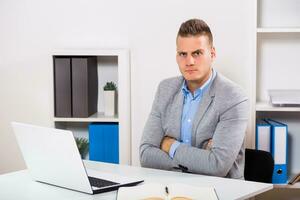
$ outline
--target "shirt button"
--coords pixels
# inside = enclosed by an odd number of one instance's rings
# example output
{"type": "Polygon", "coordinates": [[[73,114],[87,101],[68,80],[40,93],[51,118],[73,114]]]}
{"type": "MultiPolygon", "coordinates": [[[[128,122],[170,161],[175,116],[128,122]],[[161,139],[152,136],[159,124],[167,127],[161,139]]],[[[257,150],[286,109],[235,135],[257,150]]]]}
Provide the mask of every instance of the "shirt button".
{"type": "Polygon", "coordinates": [[[186,143],[190,142],[188,141],[190,140],[185,140],[186,143]]]}
{"type": "Polygon", "coordinates": [[[191,122],[191,119],[186,120],[189,122],[191,122]]]}

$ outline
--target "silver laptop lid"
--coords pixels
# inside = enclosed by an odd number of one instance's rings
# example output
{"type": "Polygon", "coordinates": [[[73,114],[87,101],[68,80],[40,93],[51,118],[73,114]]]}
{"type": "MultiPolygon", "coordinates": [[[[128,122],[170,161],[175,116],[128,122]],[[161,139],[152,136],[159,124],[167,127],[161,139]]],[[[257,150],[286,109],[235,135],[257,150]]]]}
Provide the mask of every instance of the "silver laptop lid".
{"type": "Polygon", "coordinates": [[[50,184],[91,194],[93,194],[92,189],[78,150],[72,132],[67,130],[61,130],[52,128],[48,128],[14,122],[12,122],[12,126],[29,172],[34,180],[50,184]]]}

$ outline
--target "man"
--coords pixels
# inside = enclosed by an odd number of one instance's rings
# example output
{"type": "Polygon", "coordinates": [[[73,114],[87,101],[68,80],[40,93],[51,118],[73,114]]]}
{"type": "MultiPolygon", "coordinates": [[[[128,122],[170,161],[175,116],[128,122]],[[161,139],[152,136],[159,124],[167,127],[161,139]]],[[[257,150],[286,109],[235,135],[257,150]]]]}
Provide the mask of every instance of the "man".
{"type": "Polygon", "coordinates": [[[180,28],[176,39],[177,49],[176,59],[182,76],[167,79],[161,82],[157,91],[150,115],[145,126],[140,147],[140,159],[142,167],[149,167],[169,170],[180,169],[185,172],[196,173],[224,177],[244,179],[244,140],[248,117],[249,103],[241,88],[217,72],[212,68],[212,64],[216,56],[216,52],[214,47],[212,34],[209,27],[204,21],[197,19],[192,19],[183,23],[180,28]]]}

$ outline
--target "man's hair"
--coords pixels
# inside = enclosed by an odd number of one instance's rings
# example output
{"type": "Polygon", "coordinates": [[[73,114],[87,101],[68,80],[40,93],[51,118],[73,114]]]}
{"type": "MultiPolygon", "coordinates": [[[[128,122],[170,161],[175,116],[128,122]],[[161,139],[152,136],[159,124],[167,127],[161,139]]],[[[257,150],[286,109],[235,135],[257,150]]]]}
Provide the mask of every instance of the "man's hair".
{"type": "Polygon", "coordinates": [[[210,45],[213,46],[213,37],[210,29],[208,25],[203,20],[199,19],[191,19],[182,23],[179,29],[177,36],[185,37],[196,36],[201,36],[203,35],[208,37],[210,45]]]}

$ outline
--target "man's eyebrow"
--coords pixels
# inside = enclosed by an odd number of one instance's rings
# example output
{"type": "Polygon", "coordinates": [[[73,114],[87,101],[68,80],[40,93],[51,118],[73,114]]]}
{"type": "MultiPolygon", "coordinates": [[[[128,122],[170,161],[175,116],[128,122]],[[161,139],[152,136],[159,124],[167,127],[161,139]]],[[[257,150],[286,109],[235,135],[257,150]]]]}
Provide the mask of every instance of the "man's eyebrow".
{"type": "MultiPolygon", "coordinates": [[[[198,49],[196,50],[191,52],[191,54],[198,53],[200,53],[204,51],[203,49],[198,49]]],[[[187,54],[189,52],[178,50],[177,49],[177,53],[183,53],[187,54]]]]}
{"type": "Polygon", "coordinates": [[[192,54],[196,53],[200,53],[204,51],[202,49],[198,49],[194,51],[193,50],[192,54]]]}

